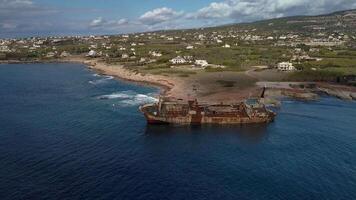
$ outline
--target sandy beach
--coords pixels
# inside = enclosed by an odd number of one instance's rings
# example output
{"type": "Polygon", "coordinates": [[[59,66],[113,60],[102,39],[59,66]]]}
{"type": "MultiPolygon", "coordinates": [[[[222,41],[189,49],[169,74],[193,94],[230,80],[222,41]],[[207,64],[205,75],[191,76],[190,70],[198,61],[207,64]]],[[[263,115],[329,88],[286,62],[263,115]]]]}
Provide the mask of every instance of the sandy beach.
{"type": "Polygon", "coordinates": [[[82,57],[71,57],[64,60],[70,62],[75,62],[85,64],[85,65],[101,74],[110,75],[120,79],[138,83],[142,84],[146,84],[155,86],[161,89],[161,95],[169,95],[169,93],[173,88],[177,87],[177,80],[170,79],[170,78],[157,75],[150,75],[152,74],[143,75],[124,68],[123,66],[119,65],[110,65],[95,59],[88,60],[82,57]]]}

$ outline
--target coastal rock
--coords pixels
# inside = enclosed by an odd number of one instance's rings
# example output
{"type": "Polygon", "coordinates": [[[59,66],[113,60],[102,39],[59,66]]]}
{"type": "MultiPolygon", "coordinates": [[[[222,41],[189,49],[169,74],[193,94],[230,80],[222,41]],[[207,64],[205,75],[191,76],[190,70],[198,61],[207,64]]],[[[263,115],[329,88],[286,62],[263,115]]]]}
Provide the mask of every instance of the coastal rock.
{"type": "Polygon", "coordinates": [[[283,91],[282,94],[289,97],[301,100],[316,100],[320,97],[317,94],[309,92],[299,92],[291,91],[285,90],[287,91],[283,91]]]}
{"type": "Polygon", "coordinates": [[[351,92],[350,95],[353,100],[356,100],[356,92],[351,92]]]}
{"type": "Polygon", "coordinates": [[[269,89],[265,91],[265,96],[271,99],[279,98],[283,97],[282,91],[279,89],[269,89]]]}
{"type": "Polygon", "coordinates": [[[278,107],[282,106],[281,105],[281,102],[278,100],[274,98],[268,97],[266,98],[264,98],[260,99],[260,102],[267,106],[278,107]]]}
{"type": "Polygon", "coordinates": [[[319,89],[319,91],[326,93],[328,95],[333,96],[340,99],[347,100],[349,100],[356,99],[352,97],[351,92],[347,91],[344,91],[336,89],[321,88],[317,88],[319,89]]]}

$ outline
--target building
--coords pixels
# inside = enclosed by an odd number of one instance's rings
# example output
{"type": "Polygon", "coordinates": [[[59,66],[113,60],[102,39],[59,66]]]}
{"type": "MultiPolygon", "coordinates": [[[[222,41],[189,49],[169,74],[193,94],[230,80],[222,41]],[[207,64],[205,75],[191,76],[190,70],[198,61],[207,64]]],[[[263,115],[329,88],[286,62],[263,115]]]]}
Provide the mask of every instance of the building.
{"type": "Polygon", "coordinates": [[[190,45],[185,48],[188,50],[194,49],[194,46],[190,45]]]}
{"type": "Polygon", "coordinates": [[[151,51],[148,53],[154,57],[160,57],[163,55],[160,53],[155,51],[151,51]]]}
{"type": "Polygon", "coordinates": [[[208,66],[208,62],[205,60],[195,60],[195,65],[196,65],[204,67],[208,66]]]}
{"type": "Polygon", "coordinates": [[[97,52],[93,50],[90,50],[87,55],[89,57],[96,57],[97,56],[97,52]]]}
{"type": "Polygon", "coordinates": [[[139,62],[141,63],[145,63],[147,60],[148,59],[141,57],[143,58],[140,58],[139,62]]]}
{"type": "Polygon", "coordinates": [[[55,53],[53,52],[48,52],[46,55],[47,58],[51,58],[55,56],[55,53]]]}
{"type": "Polygon", "coordinates": [[[67,57],[71,55],[67,52],[65,51],[64,51],[60,54],[60,57],[67,57]]]}
{"type": "Polygon", "coordinates": [[[0,52],[10,52],[10,50],[8,46],[0,46],[0,52]]]}
{"type": "Polygon", "coordinates": [[[179,56],[177,57],[172,59],[169,61],[173,64],[183,64],[187,62],[185,59],[179,56]]]}
{"type": "Polygon", "coordinates": [[[277,64],[277,69],[281,71],[291,71],[295,70],[295,68],[292,63],[288,62],[282,62],[277,64]]]}
{"type": "Polygon", "coordinates": [[[222,47],[225,48],[229,48],[232,47],[228,44],[226,44],[222,47]]]}

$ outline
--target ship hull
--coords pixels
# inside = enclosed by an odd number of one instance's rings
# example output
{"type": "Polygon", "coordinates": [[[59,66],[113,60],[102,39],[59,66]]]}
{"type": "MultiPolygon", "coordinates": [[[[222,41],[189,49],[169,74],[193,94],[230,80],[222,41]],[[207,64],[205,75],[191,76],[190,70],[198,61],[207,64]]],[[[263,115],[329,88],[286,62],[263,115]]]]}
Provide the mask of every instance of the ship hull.
{"type": "Polygon", "coordinates": [[[146,116],[147,123],[150,124],[185,124],[189,125],[206,124],[254,124],[269,123],[273,121],[273,118],[243,118],[235,117],[237,118],[230,117],[212,118],[208,117],[204,118],[203,117],[201,121],[191,121],[190,117],[186,117],[188,118],[184,120],[181,119],[179,120],[167,118],[158,118],[151,116],[146,116]]]}
{"type": "Polygon", "coordinates": [[[264,117],[250,117],[228,116],[202,116],[204,115],[198,116],[193,115],[181,116],[167,117],[155,116],[146,112],[145,111],[145,110],[141,108],[139,109],[143,112],[148,124],[175,124],[186,125],[209,124],[254,124],[269,123],[273,121],[275,116],[274,112],[270,112],[264,117]]]}

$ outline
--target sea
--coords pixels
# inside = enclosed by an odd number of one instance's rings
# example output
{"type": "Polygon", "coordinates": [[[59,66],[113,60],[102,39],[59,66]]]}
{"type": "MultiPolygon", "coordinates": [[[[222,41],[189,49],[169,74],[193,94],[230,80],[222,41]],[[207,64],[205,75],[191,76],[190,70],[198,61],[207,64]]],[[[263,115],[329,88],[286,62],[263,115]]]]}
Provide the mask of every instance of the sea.
{"type": "Polygon", "coordinates": [[[7,200],[105,199],[134,200],[171,200],[221,200],[287,199],[291,200],[312,199],[349,200],[356,199],[356,103],[323,96],[317,101],[296,101],[284,98],[281,108],[275,109],[278,114],[274,122],[264,125],[222,126],[149,126],[137,107],[145,103],[157,101],[158,89],[117,80],[110,76],[99,75],[80,64],[1,64],[0,69],[0,200],[7,200]]]}

